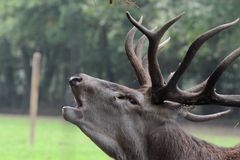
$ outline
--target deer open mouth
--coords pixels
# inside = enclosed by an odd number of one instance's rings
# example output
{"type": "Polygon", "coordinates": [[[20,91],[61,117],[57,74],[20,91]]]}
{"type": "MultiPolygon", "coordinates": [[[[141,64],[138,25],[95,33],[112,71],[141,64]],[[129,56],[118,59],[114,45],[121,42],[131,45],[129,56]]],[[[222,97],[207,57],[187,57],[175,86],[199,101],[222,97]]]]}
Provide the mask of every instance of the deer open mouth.
{"type": "Polygon", "coordinates": [[[77,104],[75,107],[75,108],[79,109],[83,108],[83,104],[81,100],[82,99],[79,99],[75,98],[75,100],[77,104]]]}
{"type": "Polygon", "coordinates": [[[78,77],[71,77],[69,81],[74,98],[77,105],[73,107],[71,106],[64,106],[62,110],[63,117],[68,121],[72,122],[73,123],[77,123],[79,119],[81,119],[83,116],[83,112],[85,109],[82,98],[80,97],[79,84],[82,79],[81,79],[78,77]]]}
{"type": "Polygon", "coordinates": [[[82,110],[84,107],[82,98],[80,96],[79,91],[77,91],[77,89],[73,86],[71,86],[73,95],[76,103],[78,105],[74,107],[80,110],[82,110]]]}
{"type": "Polygon", "coordinates": [[[83,107],[83,102],[81,97],[80,96],[79,86],[81,81],[82,81],[82,78],[78,77],[71,77],[69,81],[70,86],[74,97],[75,101],[77,104],[77,106],[73,108],[82,109],[83,107]]]}
{"type": "Polygon", "coordinates": [[[65,108],[68,109],[73,109],[71,110],[82,112],[83,111],[85,107],[84,107],[82,102],[81,99],[76,99],[75,97],[75,100],[77,104],[78,105],[73,106],[75,107],[71,106],[64,106],[63,109],[65,108]]]}
{"type": "Polygon", "coordinates": [[[77,105],[73,107],[71,106],[64,106],[62,109],[62,113],[65,120],[66,118],[66,120],[75,124],[76,122],[77,124],[79,120],[83,118],[83,112],[85,109],[85,108],[81,100],[82,99],[77,99],[75,96],[75,98],[77,105]]]}

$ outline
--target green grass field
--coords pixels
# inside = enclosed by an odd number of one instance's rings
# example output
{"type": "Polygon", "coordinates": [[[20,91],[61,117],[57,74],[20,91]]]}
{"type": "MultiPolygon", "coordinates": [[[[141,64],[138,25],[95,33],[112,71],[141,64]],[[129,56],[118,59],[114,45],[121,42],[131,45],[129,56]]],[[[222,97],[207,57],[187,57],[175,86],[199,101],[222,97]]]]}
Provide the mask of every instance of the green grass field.
{"type": "MultiPolygon", "coordinates": [[[[29,123],[29,119],[27,117],[19,116],[5,116],[1,115],[0,118],[0,160],[107,160],[111,159],[107,156],[90,141],[87,137],[82,134],[78,128],[66,122],[60,118],[50,118],[42,117],[38,118],[36,130],[36,142],[34,146],[30,146],[28,143],[29,123]]],[[[240,139],[236,137],[216,136],[205,134],[200,132],[195,135],[202,138],[210,142],[223,146],[232,146],[240,142],[240,139]]]]}

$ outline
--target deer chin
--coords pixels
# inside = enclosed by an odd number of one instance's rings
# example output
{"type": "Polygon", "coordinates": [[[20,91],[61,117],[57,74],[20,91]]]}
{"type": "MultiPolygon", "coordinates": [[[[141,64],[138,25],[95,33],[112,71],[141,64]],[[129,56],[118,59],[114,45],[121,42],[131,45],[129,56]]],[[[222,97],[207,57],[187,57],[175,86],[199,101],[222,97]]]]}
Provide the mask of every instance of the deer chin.
{"type": "Polygon", "coordinates": [[[85,109],[86,108],[82,106],[80,107],[74,107],[68,106],[64,106],[62,109],[62,114],[65,120],[66,120],[74,124],[80,123],[79,122],[83,117],[83,113],[85,109]]]}

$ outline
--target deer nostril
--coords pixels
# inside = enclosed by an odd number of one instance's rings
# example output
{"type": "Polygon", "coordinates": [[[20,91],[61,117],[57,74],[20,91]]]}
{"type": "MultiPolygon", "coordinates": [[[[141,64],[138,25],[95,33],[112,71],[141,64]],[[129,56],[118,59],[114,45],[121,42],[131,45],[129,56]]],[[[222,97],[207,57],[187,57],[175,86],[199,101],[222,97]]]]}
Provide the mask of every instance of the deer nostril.
{"type": "Polygon", "coordinates": [[[69,78],[69,83],[71,86],[76,85],[77,85],[84,79],[82,77],[74,76],[69,78]]]}

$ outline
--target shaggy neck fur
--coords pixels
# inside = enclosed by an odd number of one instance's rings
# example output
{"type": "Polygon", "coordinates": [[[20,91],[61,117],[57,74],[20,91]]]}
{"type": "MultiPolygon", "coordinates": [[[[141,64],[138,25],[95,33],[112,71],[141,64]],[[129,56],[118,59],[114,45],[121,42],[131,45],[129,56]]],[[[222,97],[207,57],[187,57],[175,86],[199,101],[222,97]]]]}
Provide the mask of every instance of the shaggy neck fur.
{"type": "Polygon", "coordinates": [[[150,124],[146,124],[143,126],[149,126],[144,129],[145,133],[141,133],[141,131],[135,132],[133,136],[137,137],[139,138],[134,138],[128,135],[127,137],[122,136],[118,142],[122,149],[125,155],[117,157],[125,157],[123,158],[116,158],[119,160],[240,160],[240,146],[233,148],[221,148],[194,137],[188,134],[184,131],[176,124],[170,121],[166,121],[159,125],[159,122],[155,124],[152,121],[150,124]]]}

